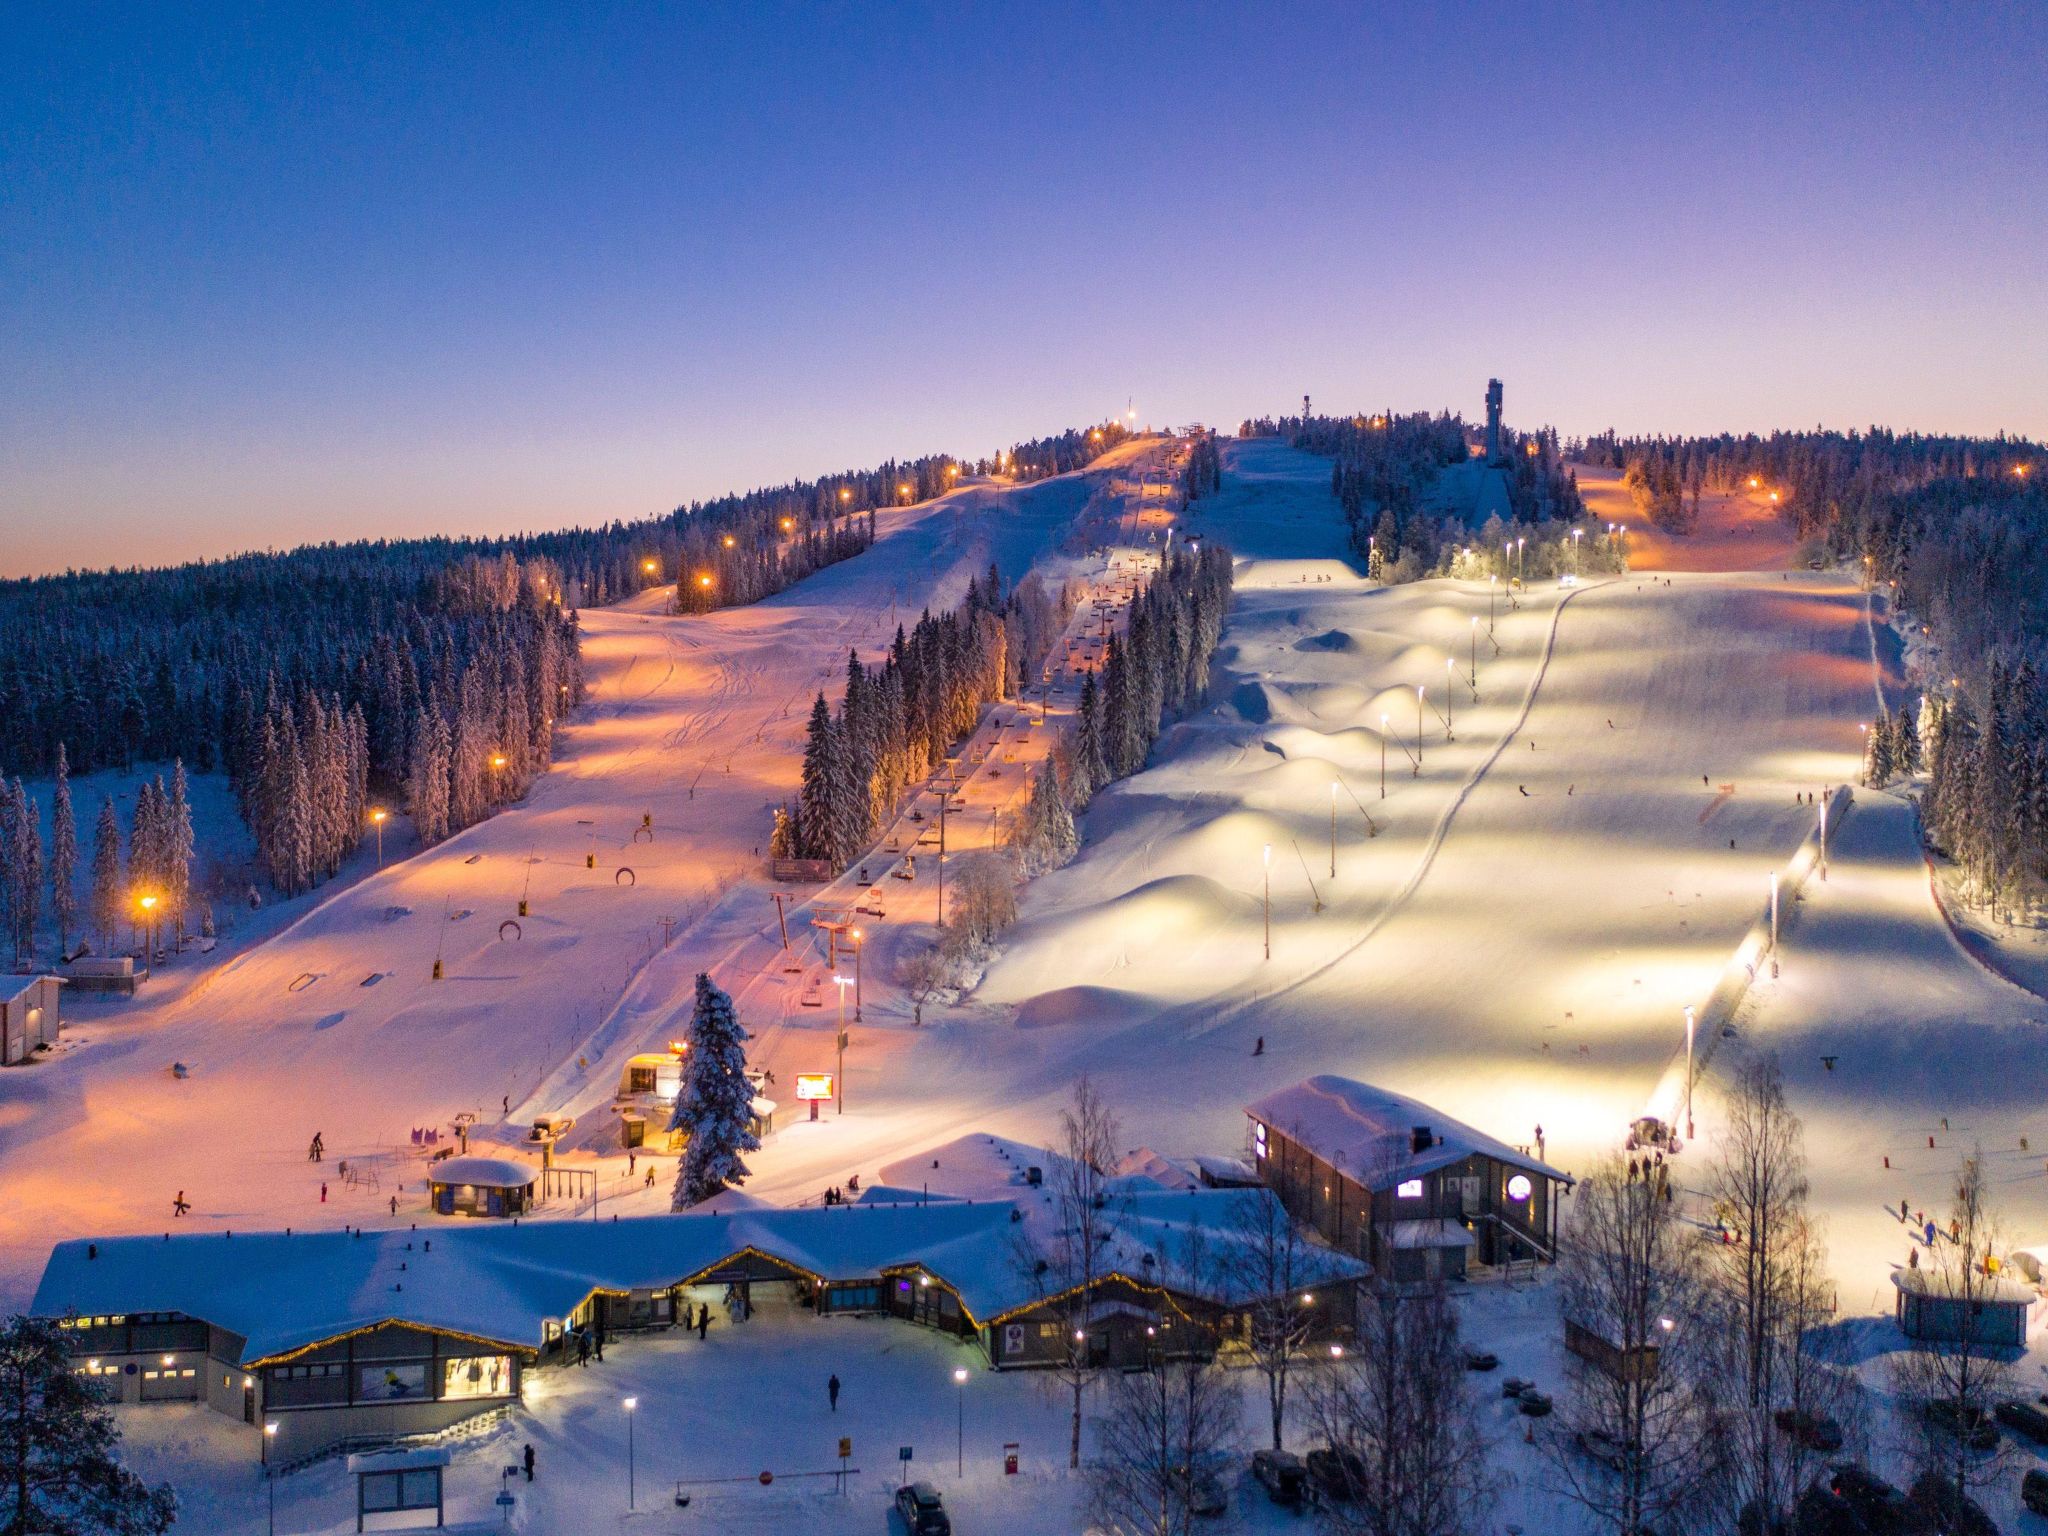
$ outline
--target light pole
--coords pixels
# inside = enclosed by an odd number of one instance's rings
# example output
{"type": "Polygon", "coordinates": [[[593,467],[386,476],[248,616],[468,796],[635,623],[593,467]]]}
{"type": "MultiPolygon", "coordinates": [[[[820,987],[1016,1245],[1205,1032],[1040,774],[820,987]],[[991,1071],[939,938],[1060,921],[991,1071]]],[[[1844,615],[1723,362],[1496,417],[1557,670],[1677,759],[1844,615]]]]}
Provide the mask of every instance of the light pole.
{"type": "Polygon", "coordinates": [[[272,1449],[279,1427],[277,1421],[267,1421],[263,1427],[263,1446],[268,1498],[268,1529],[271,1536],[275,1536],[275,1471],[272,1459],[272,1449]]]}
{"type": "Polygon", "coordinates": [[[1495,612],[1498,574],[1489,573],[1489,637],[1493,636],[1495,625],[1495,612]]]}
{"type": "Polygon", "coordinates": [[[937,926],[944,927],[944,884],[946,844],[946,821],[951,793],[955,792],[949,788],[937,791],[939,802],[939,839],[937,887],[937,926]]]}
{"type": "Polygon", "coordinates": [[[1770,920],[1770,950],[1773,961],[1774,975],[1777,961],[1779,910],[1779,881],[1777,872],[1773,871],[1770,877],[1769,906],[1770,920]]]}
{"type": "Polygon", "coordinates": [[[380,871],[384,863],[382,844],[382,833],[384,824],[388,817],[388,812],[379,806],[371,811],[370,818],[376,833],[377,849],[377,866],[380,871]]]}
{"type": "Polygon", "coordinates": [[[964,1387],[969,1375],[965,1367],[957,1367],[953,1374],[956,1385],[956,1477],[964,1477],[964,1387]]]}
{"type": "Polygon", "coordinates": [[[854,982],[855,988],[856,1009],[855,1022],[862,1022],[862,992],[861,988],[862,972],[861,954],[864,943],[864,934],[860,928],[856,927],[848,931],[853,944],[856,965],[854,982]]]}
{"type": "Polygon", "coordinates": [[[1264,958],[1270,960],[1271,951],[1270,942],[1270,878],[1271,844],[1265,844],[1263,852],[1263,871],[1264,958]]]}
{"type": "Polygon", "coordinates": [[[1454,661],[1447,657],[1446,663],[1447,673],[1446,714],[1446,742],[1454,741],[1454,712],[1455,670],[1454,661]]]}
{"type": "Polygon", "coordinates": [[[634,1442],[634,1419],[637,1402],[637,1396],[627,1396],[621,1401],[625,1413],[628,1433],[629,1505],[629,1512],[636,1510],[636,1476],[634,1442]]]}
{"type": "Polygon", "coordinates": [[[835,974],[831,979],[838,988],[838,1025],[836,1037],[837,1067],[835,1115],[842,1115],[845,1092],[844,1065],[844,1054],[847,1044],[847,1033],[845,1029],[844,1002],[846,988],[854,983],[854,979],[835,974]]]}
{"type": "Polygon", "coordinates": [[[1476,615],[1471,619],[1471,647],[1469,681],[1475,704],[1477,700],[1476,685],[1476,656],[1477,620],[1476,615]]]}
{"type": "Polygon", "coordinates": [[[144,894],[137,901],[143,913],[144,963],[146,968],[153,962],[156,947],[154,911],[160,899],[154,894],[144,894]]]}
{"type": "Polygon", "coordinates": [[[1824,786],[1820,796],[1819,825],[1819,865],[1820,877],[1824,883],[1828,877],[1827,851],[1828,791],[1824,786]]]}
{"type": "Polygon", "coordinates": [[[1689,1004],[1685,1009],[1686,1049],[1686,1081],[1685,1085],[1686,1139],[1690,1143],[1694,1134],[1692,1098],[1695,1022],[1695,1009],[1689,1004]]]}

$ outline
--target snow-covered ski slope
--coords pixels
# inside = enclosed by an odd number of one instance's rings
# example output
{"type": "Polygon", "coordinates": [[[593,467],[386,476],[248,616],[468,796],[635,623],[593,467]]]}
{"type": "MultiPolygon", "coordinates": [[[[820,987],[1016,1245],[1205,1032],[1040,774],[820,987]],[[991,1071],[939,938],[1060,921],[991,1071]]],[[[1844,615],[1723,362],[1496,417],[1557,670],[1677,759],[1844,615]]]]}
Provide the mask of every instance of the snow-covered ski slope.
{"type": "Polygon", "coordinates": [[[1020,487],[974,483],[926,505],[881,512],[877,546],[760,605],[686,619],[665,614],[665,590],[582,616],[591,701],[565,732],[561,759],[520,804],[432,849],[391,866],[312,908],[285,932],[159,1001],[69,1004],[63,1058],[0,1078],[0,1289],[22,1300],[57,1237],[168,1226],[172,1198],[181,1188],[195,1208],[184,1224],[206,1228],[356,1223],[416,1215],[423,1195],[409,1133],[472,1109],[497,1136],[545,1084],[562,1094],[565,1061],[577,1085],[619,1072],[615,1059],[574,1067],[625,997],[657,1029],[688,1001],[693,964],[720,951],[720,934],[693,944],[693,924],[744,883],[744,927],[774,924],[754,850],[765,853],[771,806],[794,793],[806,710],[818,688],[837,698],[849,648],[870,660],[926,606],[950,607],[993,561],[1013,580],[1057,549],[1081,520],[1167,450],[1158,440],[1121,446],[1093,470],[1020,487]],[[328,1162],[317,1169],[305,1157],[313,1132],[325,1132],[328,1162]],[[346,1185],[336,1176],[342,1158],[374,1176],[346,1185]],[[657,952],[670,962],[648,984],[634,985],[657,952]]]}

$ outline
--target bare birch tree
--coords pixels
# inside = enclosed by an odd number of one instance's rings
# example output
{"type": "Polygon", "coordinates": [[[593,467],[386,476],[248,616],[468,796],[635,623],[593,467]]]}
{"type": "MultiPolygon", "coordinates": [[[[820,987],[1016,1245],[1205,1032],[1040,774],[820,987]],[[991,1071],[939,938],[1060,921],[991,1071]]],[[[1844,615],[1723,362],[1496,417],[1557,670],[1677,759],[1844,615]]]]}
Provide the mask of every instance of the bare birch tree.
{"type": "Polygon", "coordinates": [[[1050,1239],[1032,1250],[1031,1267],[1036,1285],[1052,1305],[1062,1330],[1061,1351],[1053,1370],[1057,1380],[1072,1393],[1069,1469],[1079,1469],[1085,1393],[1098,1373],[1089,1337],[1094,1292],[1104,1273],[1102,1257],[1117,1218],[1105,1186],[1116,1156],[1118,1121],[1085,1074],[1076,1081],[1070,1103],[1061,1113],[1061,1135],[1048,1177],[1055,1229],[1050,1239]]]}
{"type": "Polygon", "coordinates": [[[1602,1527],[1623,1533],[1686,1529],[1719,1476],[1722,1458],[1716,1419],[1715,1323],[1704,1283],[1700,1235],[1679,1219],[1658,1182],[1625,1176],[1617,1156],[1576,1185],[1572,1220],[1561,1246],[1559,1282],[1566,1326],[1581,1346],[1568,1361],[1568,1383],[1548,1445],[1556,1490],[1583,1507],[1602,1527]]]}
{"type": "Polygon", "coordinates": [[[2012,1395],[2013,1364],[2019,1352],[1987,1341],[1982,1335],[1986,1304],[2004,1283],[1997,1274],[2002,1244],[1998,1220],[1988,1203],[1980,1149],[1964,1161],[1956,1179],[1949,1229],[1939,1230],[1917,1272],[1931,1311],[1939,1310],[1952,1326],[1927,1330],[1954,1336],[1920,1338],[1893,1360],[1892,1381],[1914,1458],[1923,1475],[1941,1480],[1960,1500],[2006,1474],[2009,1450],[2003,1435],[1989,1452],[1973,1450],[1968,1442],[1971,1427],[1988,1421],[1998,1401],[2012,1395]]]}
{"type": "Polygon", "coordinates": [[[1327,1251],[1312,1242],[1277,1197],[1262,1192],[1238,1201],[1222,1263],[1229,1295],[1236,1299],[1245,1325],[1244,1344],[1265,1385],[1272,1445],[1277,1450],[1283,1447],[1284,1421],[1291,1370],[1312,1336],[1317,1319],[1315,1290],[1331,1273],[1327,1251]]]}
{"type": "Polygon", "coordinates": [[[1468,1386],[1455,1309],[1440,1282],[1420,1289],[1379,1287],[1361,1300],[1355,1343],[1311,1371],[1304,1392],[1311,1424],[1330,1446],[1354,1459],[1358,1474],[1349,1499],[1328,1503],[1323,1512],[1325,1526],[1346,1536],[1463,1536],[1479,1531],[1492,1499],[1484,1436],[1468,1386]]]}

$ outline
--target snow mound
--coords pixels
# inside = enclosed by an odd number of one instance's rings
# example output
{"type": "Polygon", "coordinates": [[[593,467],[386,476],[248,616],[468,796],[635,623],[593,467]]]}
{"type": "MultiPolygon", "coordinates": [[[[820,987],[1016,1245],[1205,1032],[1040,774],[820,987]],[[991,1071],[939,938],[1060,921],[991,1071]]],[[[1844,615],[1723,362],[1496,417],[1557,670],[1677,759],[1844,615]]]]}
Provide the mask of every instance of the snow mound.
{"type": "Polygon", "coordinates": [[[1053,990],[1029,999],[1019,1007],[1014,1022],[1020,1028],[1061,1027],[1101,1020],[1126,1021],[1135,1014],[1155,1011],[1156,1006],[1138,994],[1114,988],[1092,985],[1076,985],[1053,990]]]}
{"type": "Polygon", "coordinates": [[[1293,649],[1302,652],[1333,652],[1356,653],[1364,649],[1349,632],[1341,629],[1330,629],[1316,634],[1304,637],[1294,643],[1293,649]]]}

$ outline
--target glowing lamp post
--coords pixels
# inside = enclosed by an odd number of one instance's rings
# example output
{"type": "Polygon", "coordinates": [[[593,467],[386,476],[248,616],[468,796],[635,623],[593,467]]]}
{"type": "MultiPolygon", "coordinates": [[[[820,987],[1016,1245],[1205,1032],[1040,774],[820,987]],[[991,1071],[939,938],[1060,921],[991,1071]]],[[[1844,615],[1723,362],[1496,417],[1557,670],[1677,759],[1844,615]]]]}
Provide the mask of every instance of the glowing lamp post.
{"type": "Polygon", "coordinates": [[[862,952],[864,945],[864,932],[858,926],[849,930],[849,936],[852,942],[855,961],[855,976],[854,980],[856,1008],[855,1018],[856,1022],[862,1022],[862,952]]]}
{"type": "Polygon", "coordinates": [[[1446,713],[1446,742],[1454,741],[1454,714],[1455,670],[1454,661],[1447,657],[1446,664],[1447,672],[1446,713]]]}
{"type": "Polygon", "coordinates": [[[642,567],[644,574],[651,578],[657,577],[659,570],[659,562],[651,557],[642,561],[642,567]]]}
{"type": "Polygon", "coordinates": [[[634,1447],[634,1419],[637,1402],[637,1396],[626,1396],[621,1403],[625,1414],[628,1436],[629,1513],[636,1509],[636,1475],[634,1447]]]}
{"type": "Polygon", "coordinates": [[[845,1088],[844,1053],[849,1039],[845,1030],[844,1003],[847,987],[855,985],[855,979],[840,975],[835,975],[831,978],[838,990],[838,1025],[836,1033],[837,1068],[836,1084],[838,1095],[835,1104],[835,1114],[843,1115],[845,1088]]]}
{"type": "Polygon", "coordinates": [[[263,1426],[263,1446],[268,1496],[268,1528],[271,1536],[275,1536],[275,1480],[271,1452],[279,1427],[277,1421],[268,1421],[263,1426]]]}
{"type": "Polygon", "coordinates": [[[964,1387],[970,1374],[965,1367],[957,1367],[952,1374],[956,1384],[956,1477],[964,1475],[964,1387]]]}
{"type": "Polygon", "coordinates": [[[376,832],[377,852],[377,867],[381,870],[384,863],[382,840],[383,827],[388,817],[388,812],[379,806],[370,812],[370,819],[376,832]]]}
{"type": "Polygon", "coordinates": [[[159,897],[154,894],[143,894],[138,899],[137,904],[141,910],[144,945],[144,959],[145,967],[154,959],[156,947],[155,911],[159,904],[159,897]]]}
{"type": "Polygon", "coordinates": [[[1476,655],[1477,621],[1476,615],[1471,620],[1470,643],[1471,643],[1469,681],[1469,685],[1472,689],[1474,702],[1477,703],[1476,682],[1476,655]]]}
{"type": "Polygon", "coordinates": [[[1686,1050],[1685,1108],[1686,1122],[1686,1140],[1690,1143],[1694,1134],[1693,1109],[1692,1097],[1693,1091],[1694,1047],[1695,1031],[1695,1008],[1689,1004],[1684,1010],[1685,1020],[1686,1050]]]}

